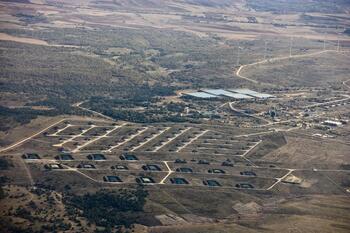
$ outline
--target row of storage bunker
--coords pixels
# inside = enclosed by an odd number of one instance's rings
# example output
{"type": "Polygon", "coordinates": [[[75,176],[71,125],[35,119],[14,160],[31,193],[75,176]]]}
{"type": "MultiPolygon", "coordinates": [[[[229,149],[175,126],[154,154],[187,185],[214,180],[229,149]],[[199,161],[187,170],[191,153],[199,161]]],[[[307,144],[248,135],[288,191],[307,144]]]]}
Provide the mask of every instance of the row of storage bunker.
{"type": "MultiPolygon", "coordinates": [[[[91,154],[87,155],[87,159],[95,161],[102,161],[106,160],[106,156],[103,154],[97,153],[93,153],[95,154],[91,154]]],[[[74,158],[71,154],[67,153],[63,153],[53,157],[57,160],[64,161],[70,161],[74,160],[74,158]]],[[[26,153],[22,155],[22,158],[28,160],[38,160],[42,158],[36,153],[26,153]]],[[[119,158],[122,160],[133,161],[139,160],[138,159],[135,155],[129,154],[124,154],[119,156],[119,158]]]]}
{"type": "MultiPolygon", "coordinates": [[[[135,179],[136,183],[144,185],[149,185],[156,184],[155,180],[151,177],[145,176],[140,176],[135,179]]],[[[184,178],[180,177],[169,178],[171,184],[178,185],[189,185],[190,183],[189,181],[184,178]]],[[[120,177],[115,175],[110,175],[112,176],[104,176],[103,178],[104,182],[115,183],[121,183],[123,182],[121,178],[120,177]]],[[[207,179],[202,181],[203,185],[211,187],[220,187],[222,186],[219,181],[212,179],[207,179]]],[[[238,183],[233,185],[233,187],[240,189],[254,189],[253,185],[249,183],[238,183]]]]}
{"type": "MultiPolygon", "coordinates": [[[[145,176],[141,176],[136,178],[135,179],[136,183],[143,185],[149,185],[156,184],[156,181],[151,177],[145,176]]],[[[107,175],[102,177],[104,182],[113,183],[123,183],[123,181],[119,176],[115,175],[107,175]]],[[[189,185],[190,183],[188,180],[182,177],[174,177],[169,179],[170,183],[176,185],[189,185]]],[[[202,181],[203,185],[211,187],[220,187],[222,186],[220,182],[214,179],[207,179],[202,181]]],[[[46,165],[44,167],[48,170],[57,170],[64,169],[64,168],[61,164],[51,163],[49,164],[44,164],[46,165]]],[[[249,183],[238,183],[233,185],[233,187],[239,189],[254,189],[253,185],[249,183]]],[[[94,165],[90,164],[83,164],[85,165],[80,165],[77,167],[83,168],[87,168],[94,169],[95,167],[94,165]]],[[[180,170],[183,172],[192,172],[192,170],[185,171],[185,169],[189,169],[187,168],[183,169],[180,170]]],[[[160,171],[158,165],[156,170],[160,171]]],[[[124,166],[124,170],[128,168],[124,166]]],[[[150,165],[146,165],[144,166],[148,166],[150,165]]]]}
{"type": "MultiPolygon", "coordinates": [[[[85,157],[89,160],[94,161],[103,161],[107,160],[106,156],[104,154],[98,153],[92,153],[94,154],[89,154],[85,157]]],[[[75,160],[73,156],[69,153],[62,153],[54,157],[56,160],[61,161],[71,161],[75,160]]],[[[120,154],[119,159],[123,161],[138,161],[139,159],[138,157],[132,154],[125,153],[121,155],[120,154]]],[[[39,160],[42,158],[36,153],[26,153],[22,155],[22,158],[26,160],[39,160]]],[[[197,164],[208,165],[210,164],[210,162],[206,160],[202,159],[198,160],[191,160],[191,162],[196,162],[197,164]]],[[[174,163],[179,164],[186,164],[188,160],[184,159],[176,159],[175,158],[174,163]]],[[[222,162],[222,166],[227,166],[232,167],[235,165],[229,160],[225,160],[227,161],[222,162]]],[[[149,171],[153,169],[153,167],[149,167],[149,171]]]]}
{"type": "MultiPolygon", "coordinates": [[[[146,176],[141,176],[136,178],[135,179],[136,183],[143,185],[148,185],[157,184],[157,183],[152,177],[146,176]]],[[[119,176],[115,175],[105,175],[107,176],[103,176],[103,181],[109,183],[123,183],[123,181],[119,176]]],[[[174,177],[169,179],[170,183],[176,185],[190,185],[190,182],[186,179],[182,177],[174,177]]],[[[222,186],[220,182],[214,179],[207,179],[202,181],[203,185],[210,187],[220,187],[222,186]]],[[[253,185],[249,183],[237,183],[233,185],[233,187],[239,189],[254,189],[253,185]]],[[[55,170],[64,169],[64,167],[60,164],[50,163],[52,164],[45,164],[45,168],[49,170],[55,170]]],[[[90,164],[85,164],[82,166],[77,166],[83,168],[90,168],[94,169],[95,167],[94,165],[90,164]]]]}
{"type": "MultiPolygon", "coordinates": [[[[142,170],[149,172],[162,172],[163,170],[158,165],[154,164],[146,164],[141,166],[142,170]]],[[[127,165],[121,164],[115,164],[117,165],[113,165],[109,168],[112,170],[119,171],[129,171],[129,167],[127,165]]],[[[61,164],[57,163],[49,163],[44,166],[46,169],[51,170],[64,169],[64,168],[61,164]]],[[[192,168],[188,167],[179,167],[174,170],[174,171],[178,173],[197,173],[192,168]]],[[[96,165],[89,163],[84,162],[79,164],[76,167],[79,169],[96,169],[96,165]]],[[[211,168],[207,170],[207,173],[212,174],[218,174],[218,175],[227,173],[223,170],[218,168],[211,168]]],[[[251,171],[242,171],[239,173],[241,176],[256,177],[257,175],[255,172],[251,171]]]]}
{"type": "Polygon", "coordinates": [[[201,99],[211,99],[224,98],[228,98],[238,100],[260,99],[264,99],[275,98],[275,96],[269,94],[257,92],[249,89],[243,88],[241,89],[230,89],[226,90],[220,89],[204,89],[197,92],[183,93],[182,94],[184,98],[201,99]]]}

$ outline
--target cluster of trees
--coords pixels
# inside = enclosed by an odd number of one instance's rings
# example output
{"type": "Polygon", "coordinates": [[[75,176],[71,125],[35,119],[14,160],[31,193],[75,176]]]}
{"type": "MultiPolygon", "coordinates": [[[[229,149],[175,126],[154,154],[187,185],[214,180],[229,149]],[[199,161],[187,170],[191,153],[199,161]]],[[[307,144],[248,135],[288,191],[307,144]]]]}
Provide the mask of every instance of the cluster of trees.
{"type": "MultiPolygon", "coordinates": [[[[108,87],[103,87],[105,90],[109,88],[114,89],[113,85],[118,86],[131,83],[141,85],[149,80],[153,83],[164,83],[173,85],[184,80],[190,85],[195,84],[206,86],[209,80],[211,85],[225,80],[225,82],[232,82],[232,61],[234,57],[234,46],[230,49],[219,44],[219,40],[212,37],[207,38],[203,38],[187,33],[169,30],[149,29],[145,30],[123,29],[118,29],[107,27],[102,27],[95,30],[89,30],[81,28],[65,28],[54,30],[41,30],[30,31],[19,29],[2,29],[3,32],[14,35],[32,37],[44,40],[54,44],[65,44],[77,46],[83,46],[78,49],[88,53],[92,53],[104,58],[115,61],[115,66],[111,66],[106,69],[106,64],[101,64],[102,59],[82,57],[73,60],[74,55],[66,56],[70,53],[69,49],[65,49],[58,51],[49,58],[51,64],[55,64],[59,67],[62,63],[58,61],[65,57],[66,63],[75,64],[79,61],[81,64],[74,66],[80,70],[90,71],[84,74],[86,79],[99,72],[100,86],[106,78],[116,80],[116,82],[110,83],[108,87]],[[178,72],[172,72],[171,77],[164,73],[160,75],[153,71],[161,70],[163,68],[174,70],[187,71],[186,73],[178,72]],[[131,51],[130,53],[115,55],[109,48],[125,48],[131,51]],[[90,63],[94,69],[92,70],[85,66],[86,60],[96,60],[90,63]],[[149,54],[149,50],[158,52],[149,54]]],[[[69,77],[70,64],[60,69],[64,75],[47,72],[45,75],[50,76],[56,75],[69,77]]],[[[78,72],[72,70],[70,76],[75,79],[79,79],[81,77],[74,77],[78,72]]],[[[80,84],[82,86],[86,80],[82,80],[80,84]]],[[[30,54],[21,57],[31,57],[30,54]]],[[[47,51],[46,55],[53,52],[47,51]]],[[[56,50],[52,48],[45,50],[56,50]]],[[[44,54],[43,58],[48,57],[44,54]]]]}
{"type": "Polygon", "coordinates": [[[19,13],[15,15],[17,17],[21,19],[19,20],[28,24],[43,23],[48,23],[48,21],[47,17],[43,14],[31,14],[23,13],[19,13]]]}
{"type": "MultiPolygon", "coordinates": [[[[163,103],[159,104],[159,98],[147,93],[147,95],[141,95],[128,99],[115,99],[103,97],[91,97],[89,102],[84,103],[84,107],[91,109],[113,118],[119,120],[141,123],[172,122],[189,122],[198,123],[202,117],[206,119],[207,115],[196,112],[193,112],[187,115],[181,114],[185,112],[185,108],[192,105],[185,103],[180,103],[170,102],[165,104],[163,103]]],[[[153,93],[160,95],[159,91],[153,93]]],[[[215,118],[217,116],[211,116],[215,118]]]]}
{"type": "Polygon", "coordinates": [[[170,102],[170,103],[166,105],[167,110],[171,112],[179,112],[177,113],[183,112],[186,106],[186,104],[182,103],[178,103],[170,102]]]}
{"type": "MultiPolygon", "coordinates": [[[[216,39],[198,37],[188,33],[165,30],[148,30],[118,29],[107,27],[102,27],[95,30],[89,30],[81,28],[66,28],[51,30],[0,29],[1,32],[17,36],[41,39],[53,44],[62,44],[78,46],[69,48],[32,45],[7,41],[1,41],[0,51],[3,57],[2,68],[1,92],[12,93],[23,93],[17,97],[25,103],[30,95],[30,101],[46,99],[30,105],[41,105],[53,107],[53,111],[40,111],[17,109],[16,112],[5,109],[5,113],[9,113],[6,117],[2,116],[0,130],[7,130],[15,125],[14,123],[24,124],[39,115],[72,114],[81,114],[69,106],[73,103],[91,98],[90,108],[97,111],[121,120],[137,122],[184,121],[178,114],[163,114],[165,110],[153,108],[151,111],[139,112],[124,109],[136,106],[147,108],[161,96],[173,95],[175,90],[181,88],[176,83],[187,83],[189,87],[211,86],[216,85],[223,80],[228,80],[232,81],[231,74],[233,51],[220,45],[216,39]],[[131,52],[117,55],[109,48],[124,48],[131,52]],[[181,70],[170,74],[165,73],[163,68],[181,70]],[[107,96],[114,101],[109,101],[101,96],[107,96]],[[91,54],[97,56],[85,56],[91,54]],[[99,96],[94,99],[92,96],[99,96]]],[[[17,17],[28,20],[43,20],[40,15],[32,15],[22,14],[17,17]]],[[[171,113],[177,113],[182,107],[172,105],[164,109],[171,113]]]]}
{"type": "Polygon", "coordinates": [[[0,200],[6,197],[6,193],[4,189],[3,188],[3,187],[8,180],[9,179],[5,176],[0,176],[0,200]]]}
{"type": "Polygon", "coordinates": [[[1,157],[0,160],[0,170],[6,170],[13,166],[13,164],[6,159],[7,158],[1,157]]]}
{"type": "Polygon", "coordinates": [[[24,124],[28,123],[39,115],[42,115],[43,111],[34,110],[27,108],[20,108],[12,109],[1,106],[0,107],[0,131],[6,131],[15,126],[19,124],[24,124]]]}
{"type": "Polygon", "coordinates": [[[43,232],[62,232],[69,231],[71,228],[72,227],[70,223],[66,223],[61,220],[62,221],[55,222],[54,224],[50,225],[42,225],[41,230],[43,232]]]}
{"type": "Polygon", "coordinates": [[[350,35],[350,28],[346,28],[348,29],[345,29],[344,33],[348,35],[350,35]]]}
{"type": "MultiPolygon", "coordinates": [[[[8,219],[4,218],[0,218],[0,230],[1,228],[2,232],[17,233],[32,233],[36,232],[37,233],[42,233],[39,231],[34,231],[31,227],[23,228],[19,227],[12,223],[9,223],[8,219]]],[[[44,233],[44,231],[41,232],[44,233]]]]}
{"type": "MultiPolygon", "coordinates": [[[[67,208],[75,208],[79,210],[75,212],[80,214],[90,222],[100,226],[112,228],[123,226],[128,227],[135,223],[138,223],[140,213],[142,213],[148,194],[141,186],[136,189],[121,189],[117,191],[109,191],[105,190],[99,191],[93,194],[86,194],[82,196],[68,196],[65,200],[67,208]]],[[[71,214],[72,210],[70,210],[71,214]]]]}
{"type": "Polygon", "coordinates": [[[142,84],[144,85],[136,86],[126,87],[124,94],[118,98],[109,98],[101,96],[92,96],[89,101],[89,107],[95,107],[103,105],[105,107],[119,107],[128,108],[136,106],[143,107],[148,107],[152,103],[158,102],[159,97],[166,96],[174,95],[175,88],[173,87],[159,85],[151,86],[147,84],[142,84]]]}
{"type": "Polygon", "coordinates": [[[64,98],[69,102],[84,99],[97,94],[105,94],[113,92],[119,89],[117,85],[111,87],[112,72],[113,70],[112,66],[101,59],[73,54],[74,49],[45,46],[39,46],[5,41],[0,43],[2,48],[0,50],[2,57],[7,58],[2,60],[1,75],[2,73],[1,86],[1,92],[17,93],[21,93],[20,98],[24,93],[31,97],[31,100],[42,99],[46,97],[53,96],[64,98]]]}
{"type": "MultiPolygon", "coordinates": [[[[8,183],[8,177],[4,176],[0,176],[0,200],[6,197],[6,193],[4,189],[3,188],[3,187],[7,181],[8,183]]],[[[13,166],[8,160],[2,157],[1,159],[0,157],[0,171],[2,170],[6,170],[13,166]]],[[[0,228],[1,230],[1,226],[0,228]]]]}
{"type": "MultiPolygon", "coordinates": [[[[41,101],[33,102],[35,103],[26,104],[26,106],[46,106],[52,108],[51,113],[49,110],[49,114],[53,115],[64,114],[83,114],[83,112],[78,108],[72,107],[72,106],[69,101],[70,100],[65,99],[55,96],[50,96],[46,99],[41,101]]],[[[48,111],[44,111],[44,113],[48,114],[48,111]]]]}
{"type": "Polygon", "coordinates": [[[345,12],[346,8],[346,1],[344,0],[333,1],[325,0],[311,0],[307,1],[301,0],[288,1],[282,0],[247,0],[247,6],[252,8],[257,11],[270,11],[279,13],[292,12],[311,12],[334,13],[338,13],[345,12]]]}
{"type": "Polygon", "coordinates": [[[171,104],[169,107],[165,106],[160,107],[155,103],[152,103],[158,101],[150,96],[145,97],[141,95],[137,97],[132,99],[112,99],[97,97],[92,98],[85,106],[86,107],[103,114],[111,117],[117,120],[127,121],[141,123],[150,123],[171,121],[172,122],[183,122],[187,120],[179,115],[183,110],[184,107],[181,105],[171,104]],[[137,107],[142,107],[144,110],[138,110],[137,107]]]}
{"type": "Polygon", "coordinates": [[[32,222],[33,222],[34,219],[33,216],[32,216],[30,211],[23,207],[19,207],[15,210],[14,215],[15,216],[21,218],[26,219],[32,222]]]}
{"type": "MultiPolygon", "coordinates": [[[[0,219],[0,228],[2,232],[19,233],[32,233],[59,232],[63,232],[71,230],[72,226],[70,223],[66,223],[62,218],[56,218],[49,223],[47,222],[41,226],[39,230],[33,228],[37,228],[38,227],[33,225],[31,226],[26,226],[25,228],[12,223],[10,217],[10,222],[9,219],[5,218],[2,219],[0,219]]],[[[18,208],[14,210],[13,216],[15,216],[19,218],[25,219],[32,223],[34,222],[38,223],[43,220],[42,218],[32,215],[32,212],[27,209],[23,207],[18,207],[18,208]]]]}

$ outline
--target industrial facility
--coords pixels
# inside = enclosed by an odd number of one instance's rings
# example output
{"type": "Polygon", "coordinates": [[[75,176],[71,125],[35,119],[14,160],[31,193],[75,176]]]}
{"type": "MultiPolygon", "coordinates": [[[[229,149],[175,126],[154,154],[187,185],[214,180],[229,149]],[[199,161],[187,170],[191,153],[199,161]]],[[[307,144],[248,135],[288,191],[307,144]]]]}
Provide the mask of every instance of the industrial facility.
{"type": "Polygon", "coordinates": [[[202,90],[195,92],[186,93],[182,93],[184,98],[203,99],[208,99],[227,98],[237,100],[259,99],[264,99],[275,98],[275,96],[269,94],[261,93],[248,89],[231,89],[227,90],[219,89],[202,89],[202,90]]]}

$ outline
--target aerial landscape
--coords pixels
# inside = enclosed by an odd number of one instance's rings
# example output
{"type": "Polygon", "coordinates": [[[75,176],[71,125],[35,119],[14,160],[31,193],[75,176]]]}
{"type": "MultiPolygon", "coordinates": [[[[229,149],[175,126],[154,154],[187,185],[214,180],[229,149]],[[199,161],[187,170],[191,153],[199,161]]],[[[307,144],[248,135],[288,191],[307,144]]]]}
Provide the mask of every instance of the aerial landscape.
{"type": "Polygon", "coordinates": [[[350,233],[350,2],[346,0],[0,0],[0,233],[39,232],[230,233],[284,232],[289,233],[350,233]]]}

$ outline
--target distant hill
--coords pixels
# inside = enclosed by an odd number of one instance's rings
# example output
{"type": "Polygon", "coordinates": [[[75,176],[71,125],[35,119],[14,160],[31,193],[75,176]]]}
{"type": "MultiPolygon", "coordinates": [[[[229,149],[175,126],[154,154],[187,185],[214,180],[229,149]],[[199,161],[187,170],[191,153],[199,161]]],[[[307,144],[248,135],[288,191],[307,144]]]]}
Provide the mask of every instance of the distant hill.
{"type": "MultiPolygon", "coordinates": [[[[60,0],[59,2],[67,4],[86,4],[92,6],[98,6],[101,8],[130,10],[135,9],[141,10],[150,9],[158,11],[184,11],[182,12],[190,11],[188,7],[195,6],[201,6],[207,8],[232,8],[238,4],[243,6],[245,2],[246,7],[258,11],[266,11],[278,13],[318,12],[327,13],[346,13],[350,11],[350,0],[92,0],[78,1],[60,0]]],[[[54,4],[58,2],[57,0],[46,0],[49,4],[54,4]]],[[[28,1],[26,0],[14,0],[17,1],[28,1]]]]}
{"type": "Polygon", "coordinates": [[[282,13],[284,12],[288,13],[303,12],[311,12],[334,13],[347,13],[350,9],[350,0],[246,0],[247,6],[257,11],[270,11],[278,13],[282,13]]]}
{"type": "Polygon", "coordinates": [[[221,1],[213,0],[186,0],[184,1],[190,4],[201,5],[209,7],[228,7],[233,5],[238,1],[232,0],[219,0],[221,1]]]}
{"type": "Polygon", "coordinates": [[[232,0],[219,0],[221,1],[213,0],[102,0],[100,1],[92,1],[90,2],[96,5],[113,5],[122,8],[150,8],[160,10],[165,10],[174,9],[178,10],[187,11],[185,8],[189,5],[206,6],[204,7],[221,8],[230,7],[234,5],[238,1],[232,0]]]}

